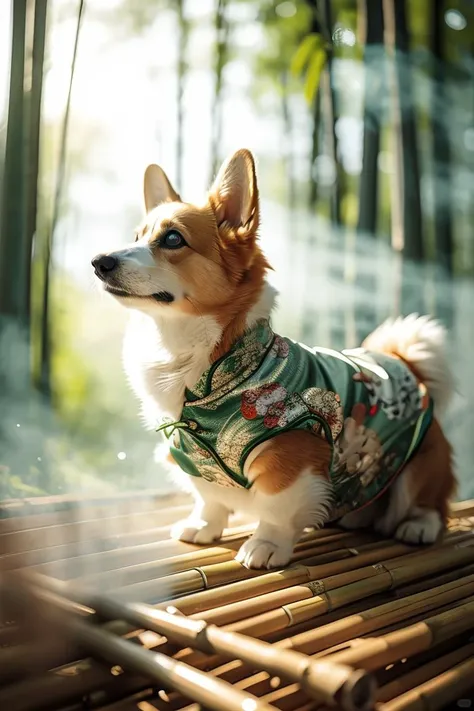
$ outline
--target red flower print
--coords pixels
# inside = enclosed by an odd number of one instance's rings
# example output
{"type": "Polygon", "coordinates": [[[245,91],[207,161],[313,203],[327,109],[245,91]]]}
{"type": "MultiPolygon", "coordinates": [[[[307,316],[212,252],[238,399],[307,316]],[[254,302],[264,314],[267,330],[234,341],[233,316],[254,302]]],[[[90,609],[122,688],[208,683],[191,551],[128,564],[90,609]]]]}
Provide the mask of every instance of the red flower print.
{"type": "Polygon", "coordinates": [[[244,418],[248,420],[255,419],[257,415],[257,411],[255,405],[249,402],[246,402],[242,397],[241,406],[241,412],[244,418]]]}
{"type": "Polygon", "coordinates": [[[260,387],[245,391],[242,395],[241,402],[241,413],[245,419],[255,419],[258,415],[262,416],[266,416],[270,408],[283,401],[286,396],[286,389],[277,383],[265,385],[260,387]]]}
{"type": "Polygon", "coordinates": [[[285,402],[277,402],[269,407],[266,415],[264,418],[264,423],[265,427],[270,428],[276,427],[277,425],[284,426],[287,420],[285,410],[285,402]]]}

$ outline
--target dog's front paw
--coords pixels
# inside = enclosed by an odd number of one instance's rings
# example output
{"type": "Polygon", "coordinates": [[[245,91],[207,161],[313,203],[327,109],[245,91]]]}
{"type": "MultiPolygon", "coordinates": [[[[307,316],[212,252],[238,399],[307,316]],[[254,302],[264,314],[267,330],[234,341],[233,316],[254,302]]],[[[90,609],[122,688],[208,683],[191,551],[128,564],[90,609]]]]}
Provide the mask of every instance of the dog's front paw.
{"type": "Polygon", "coordinates": [[[249,569],[276,568],[280,568],[285,566],[289,563],[293,549],[293,542],[283,543],[278,544],[253,536],[243,544],[236,555],[236,560],[249,569]]]}
{"type": "Polygon", "coordinates": [[[221,521],[205,521],[191,517],[175,524],[171,530],[171,538],[185,542],[204,545],[220,539],[222,535],[225,524],[221,521]]]}
{"type": "Polygon", "coordinates": [[[415,517],[407,519],[401,523],[396,530],[395,537],[402,542],[418,545],[425,544],[431,544],[435,542],[443,529],[443,523],[440,514],[434,510],[424,510],[415,517]]]}

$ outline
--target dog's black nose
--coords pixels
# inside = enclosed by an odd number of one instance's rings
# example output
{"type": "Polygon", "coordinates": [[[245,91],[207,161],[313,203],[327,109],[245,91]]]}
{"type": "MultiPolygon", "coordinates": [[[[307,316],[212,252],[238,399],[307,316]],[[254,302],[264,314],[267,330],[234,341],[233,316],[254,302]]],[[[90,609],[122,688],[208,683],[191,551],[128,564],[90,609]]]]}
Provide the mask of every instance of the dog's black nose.
{"type": "Polygon", "coordinates": [[[118,261],[115,257],[108,255],[101,255],[96,256],[91,263],[95,270],[98,275],[113,271],[117,265],[118,261]]]}

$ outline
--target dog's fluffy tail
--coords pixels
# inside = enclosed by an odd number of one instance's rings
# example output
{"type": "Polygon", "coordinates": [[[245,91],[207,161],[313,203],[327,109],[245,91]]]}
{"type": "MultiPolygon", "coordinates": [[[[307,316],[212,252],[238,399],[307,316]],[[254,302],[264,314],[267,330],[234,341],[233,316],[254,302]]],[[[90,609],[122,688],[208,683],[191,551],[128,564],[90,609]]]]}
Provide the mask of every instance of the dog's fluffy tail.
{"type": "Polygon", "coordinates": [[[404,318],[388,319],[365,339],[362,346],[371,352],[381,352],[401,357],[412,369],[414,373],[426,386],[435,404],[436,416],[442,415],[448,406],[455,389],[454,377],[449,366],[447,355],[445,351],[446,329],[437,321],[428,316],[419,316],[415,313],[404,318]]]}

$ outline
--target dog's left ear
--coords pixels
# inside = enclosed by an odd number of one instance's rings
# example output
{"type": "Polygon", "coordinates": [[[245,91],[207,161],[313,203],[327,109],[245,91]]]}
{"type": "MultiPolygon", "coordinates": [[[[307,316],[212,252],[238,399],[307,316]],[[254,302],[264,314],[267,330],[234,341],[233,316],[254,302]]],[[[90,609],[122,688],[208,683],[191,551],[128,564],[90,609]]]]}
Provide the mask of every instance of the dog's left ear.
{"type": "Polygon", "coordinates": [[[144,197],[146,212],[149,212],[158,205],[164,202],[181,202],[181,199],[172,186],[166,174],[161,167],[155,164],[151,164],[147,168],[144,175],[144,197]]]}
{"type": "Polygon", "coordinates": [[[258,191],[254,158],[249,150],[240,149],[223,163],[212,187],[209,196],[211,204],[215,212],[218,225],[225,223],[231,228],[241,234],[246,233],[254,233],[258,227],[259,218],[258,201],[258,191]]]}

